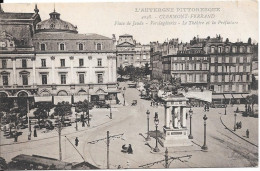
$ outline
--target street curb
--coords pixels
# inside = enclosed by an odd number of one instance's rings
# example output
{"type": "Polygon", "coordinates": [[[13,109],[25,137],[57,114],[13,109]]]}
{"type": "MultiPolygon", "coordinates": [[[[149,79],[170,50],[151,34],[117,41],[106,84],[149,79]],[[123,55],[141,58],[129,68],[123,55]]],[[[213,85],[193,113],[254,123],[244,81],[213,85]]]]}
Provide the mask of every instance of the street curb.
{"type": "Polygon", "coordinates": [[[238,137],[242,139],[252,145],[257,147],[259,146],[247,140],[240,136],[230,129],[223,123],[222,116],[220,116],[220,118],[222,125],[232,133],[238,137]]]}

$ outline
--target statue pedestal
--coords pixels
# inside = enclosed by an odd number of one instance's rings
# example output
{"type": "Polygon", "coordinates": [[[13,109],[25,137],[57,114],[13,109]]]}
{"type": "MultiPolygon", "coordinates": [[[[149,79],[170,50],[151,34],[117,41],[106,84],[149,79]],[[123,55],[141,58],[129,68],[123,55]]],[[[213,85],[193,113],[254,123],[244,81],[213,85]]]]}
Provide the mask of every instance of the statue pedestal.
{"type": "Polygon", "coordinates": [[[164,147],[168,147],[185,146],[191,146],[192,144],[192,143],[188,137],[188,132],[187,128],[174,129],[164,127],[163,130],[164,131],[162,139],[160,140],[161,142],[160,144],[164,147]]]}

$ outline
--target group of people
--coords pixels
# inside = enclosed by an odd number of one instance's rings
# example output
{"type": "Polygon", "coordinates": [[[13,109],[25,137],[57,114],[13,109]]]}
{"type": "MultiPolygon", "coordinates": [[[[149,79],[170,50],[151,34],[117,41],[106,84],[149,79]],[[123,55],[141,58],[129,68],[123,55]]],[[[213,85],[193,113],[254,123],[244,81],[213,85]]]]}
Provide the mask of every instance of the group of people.
{"type": "Polygon", "coordinates": [[[236,129],[241,129],[242,127],[242,122],[240,121],[241,122],[237,122],[236,125],[236,129]]]}

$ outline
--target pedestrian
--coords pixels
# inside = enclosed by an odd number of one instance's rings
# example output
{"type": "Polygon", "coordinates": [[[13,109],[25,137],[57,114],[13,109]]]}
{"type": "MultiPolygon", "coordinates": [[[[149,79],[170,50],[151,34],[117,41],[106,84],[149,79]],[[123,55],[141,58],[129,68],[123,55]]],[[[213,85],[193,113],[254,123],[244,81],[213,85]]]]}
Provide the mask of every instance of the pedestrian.
{"type": "Polygon", "coordinates": [[[7,128],[6,130],[6,124],[3,128],[4,133],[6,133],[7,128]]]}
{"type": "Polygon", "coordinates": [[[35,127],[34,130],[34,137],[37,137],[37,132],[35,127]]]}
{"type": "Polygon", "coordinates": [[[76,137],[75,142],[75,146],[78,146],[79,141],[78,138],[79,137],[76,137]]]}
{"type": "Polygon", "coordinates": [[[31,140],[31,131],[29,131],[28,134],[28,140],[31,140]]]}
{"type": "Polygon", "coordinates": [[[205,103],[204,107],[204,111],[207,111],[207,107],[205,103]]]}
{"type": "Polygon", "coordinates": [[[15,130],[14,137],[14,142],[17,142],[18,136],[17,137],[17,132],[15,130]]]}
{"type": "Polygon", "coordinates": [[[152,100],[151,102],[151,107],[152,105],[152,100]]]}
{"type": "Polygon", "coordinates": [[[247,138],[249,138],[249,130],[247,128],[246,133],[247,138]]]}
{"type": "Polygon", "coordinates": [[[240,128],[242,128],[242,122],[240,120],[240,128]]]}
{"type": "Polygon", "coordinates": [[[133,154],[133,151],[130,143],[127,151],[129,155],[130,154],[133,154]]]}

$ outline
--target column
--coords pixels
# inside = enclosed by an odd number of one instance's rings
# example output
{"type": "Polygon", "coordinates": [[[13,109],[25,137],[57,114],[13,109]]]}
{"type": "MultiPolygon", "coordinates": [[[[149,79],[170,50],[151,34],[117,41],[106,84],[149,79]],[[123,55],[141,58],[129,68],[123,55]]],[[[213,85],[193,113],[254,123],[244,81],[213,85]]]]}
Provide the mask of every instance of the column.
{"type": "Polygon", "coordinates": [[[16,59],[14,58],[12,58],[13,70],[13,84],[16,85],[17,85],[16,71],[16,59]]]}
{"type": "Polygon", "coordinates": [[[165,127],[168,128],[170,127],[170,121],[171,111],[171,107],[167,106],[165,106],[165,127]]]}
{"type": "Polygon", "coordinates": [[[178,112],[177,107],[173,107],[174,112],[173,119],[173,127],[176,128],[178,127],[178,116],[177,118],[178,112]]]}
{"type": "Polygon", "coordinates": [[[70,75],[71,79],[70,77],[70,83],[73,84],[74,84],[74,76],[73,72],[74,74],[73,69],[73,62],[74,58],[72,55],[70,58],[70,75]]]}
{"type": "Polygon", "coordinates": [[[187,122],[186,115],[186,108],[185,107],[181,107],[182,111],[181,109],[182,113],[181,112],[182,117],[182,125],[183,127],[187,127],[186,120],[187,122]]]}
{"type": "Polygon", "coordinates": [[[52,80],[52,84],[55,84],[55,58],[53,55],[51,58],[51,63],[52,69],[51,70],[52,80]]]}
{"type": "Polygon", "coordinates": [[[31,58],[31,60],[33,63],[33,85],[36,85],[36,74],[35,61],[36,57],[32,57],[34,58],[31,58]]]}

